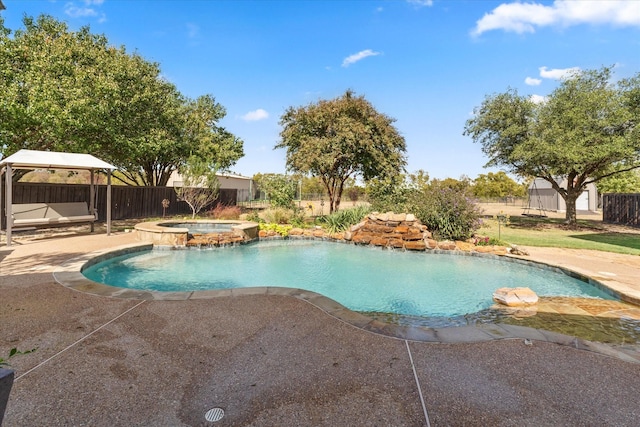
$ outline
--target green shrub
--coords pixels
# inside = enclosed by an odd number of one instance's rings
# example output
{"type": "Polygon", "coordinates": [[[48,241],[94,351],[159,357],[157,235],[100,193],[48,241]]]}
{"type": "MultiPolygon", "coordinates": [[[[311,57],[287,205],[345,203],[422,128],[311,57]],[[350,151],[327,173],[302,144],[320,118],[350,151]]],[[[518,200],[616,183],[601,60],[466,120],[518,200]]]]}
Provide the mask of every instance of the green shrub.
{"type": "Polygon", "coordinates": [[[372,211],[385,212],[391,211],[398,212],[406,212],[407,205],[407,201],[410,190],[404,179],[404,175],[395,175],[381,179],[373,179],[367,183],[366,192],[368,198],[371,204],[372,211]]]}
{"type": "Polygon", "coordinates": [[[281,208],[271,208],[263,211],[261,216],[266,223],[283,224],[290,224],[291,219],[294,215],[293,209],[281,208]]]}
{"type": "Polygon", "coordinates": [[[258,223],[263,223],[264,221],[259,215],[258,210],[253,210],[246,214],[246,220],[258,223]]]}
{"type": "Polygon", "coordinates": [[[427,226],[437,239],[444,240],[465,240],[471,237],[480,225],[480,218],[481,212],[467,191],[451,188],[436,181],[420,193],[413,194],[408,204],[411,213],[415,214],[420,221],[427,226]]]}
{"type": "Polygon", "coordinates": [[[319,218],[319,222],[330,232],[333,233],[346,230],[353,225],[357,224],[371,212],[371,209],[367,206],[360,206],[349,209],[340,210],[329,215],[319,218]]]}
{"type": "Polygon", "coordinates": [[[292,228],[292,226],[291,225],[287,225],[272,223],[260,223],[259,225],[259,229],[261,230],[270,231],[274,231],[284,237],[288,236],[289,232],[292,228]]]}
{"type": "Polygon", "coordinates": [[[289,222],[292,226],[300,228],[303,228],[305,225],[305,214],[304,209],[300,208],[293,208],[292,211],[293,211],[290,218],[289,222]]]}

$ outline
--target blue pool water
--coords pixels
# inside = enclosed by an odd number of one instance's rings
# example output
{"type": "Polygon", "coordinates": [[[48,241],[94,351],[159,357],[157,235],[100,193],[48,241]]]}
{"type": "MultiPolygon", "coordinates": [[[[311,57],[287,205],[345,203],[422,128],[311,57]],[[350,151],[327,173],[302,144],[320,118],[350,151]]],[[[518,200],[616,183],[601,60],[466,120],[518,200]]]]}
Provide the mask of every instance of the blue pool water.
{"type": "Polygon", "coordinates": [[[83,274],[93,281],[125,288],[166,291],[187,291],[265,286],[300,288],[317,292],[357,311],[394,313],[414,316],[437,317],[457,316],[480,311],[493,305],[492,294],[497,288],[527,286],[541,296],[576,296],[612,299],[607,293],[587,283],[556,271],[487,257],[462,256],[395,251],[336,243],[305,240],[261,241],[254,244],[205,250],[154,250],[115,257],[84,270],[83,274]]]}

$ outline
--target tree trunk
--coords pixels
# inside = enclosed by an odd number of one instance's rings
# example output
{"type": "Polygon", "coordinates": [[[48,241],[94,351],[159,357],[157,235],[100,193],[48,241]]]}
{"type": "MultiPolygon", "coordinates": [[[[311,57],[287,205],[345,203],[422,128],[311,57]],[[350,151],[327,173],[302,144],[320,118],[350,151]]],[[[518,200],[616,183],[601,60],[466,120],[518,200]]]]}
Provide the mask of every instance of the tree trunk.
{"type": "Polygon", "coordinates": [[[577,226],[576,207],[576,202],[578,197],[580,193],[575,191],[575,188],[569,190],[565,199],[566,209],[566,217],[565,217],[567,224],[573,227],[577,226]]]}
{"type": "Polygon", "coordinates": [[[329,202],[329,214],[331,215],[335,210],[335,202],[337,195],[337,190],[336,185],[335,178],[330,178],[326,180],[325,181],[325,186],[327,190],[329,202]]]}
{"type": "Polygon", "coordinates": [[[330,194],[330,214],[338,210],[341,202],[342,189],[342,185],[340,185],[340,187],[336,189],[336,188],[331,189],[334,190],[330,194]]]}

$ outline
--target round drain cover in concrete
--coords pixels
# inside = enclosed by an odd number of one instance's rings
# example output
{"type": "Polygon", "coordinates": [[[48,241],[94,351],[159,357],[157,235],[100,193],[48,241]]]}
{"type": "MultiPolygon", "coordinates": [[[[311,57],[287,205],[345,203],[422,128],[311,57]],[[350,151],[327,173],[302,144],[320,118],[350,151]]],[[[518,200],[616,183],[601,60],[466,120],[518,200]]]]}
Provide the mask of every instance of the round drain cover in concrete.
{"type": "Polygon", "coordinates": [[[224,410],[221,408],[213,408],[209,410],[208,410],[205,415],[205,419],[210,422],[216,422],[220,420],[224,417],[224,410]]]}

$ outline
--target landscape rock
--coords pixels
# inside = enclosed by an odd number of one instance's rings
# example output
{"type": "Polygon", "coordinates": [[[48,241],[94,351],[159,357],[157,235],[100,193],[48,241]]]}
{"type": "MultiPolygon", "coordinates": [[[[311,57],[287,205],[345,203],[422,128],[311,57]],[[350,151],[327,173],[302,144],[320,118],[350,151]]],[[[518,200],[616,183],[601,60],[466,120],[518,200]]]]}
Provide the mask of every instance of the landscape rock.
{"type": "Polygon", "coordinates": [[[508,249],[507,247],[507,252],[511,254],[512,255],[525,256],[529,256],[530,254],[525,249],[518,246],[514,244],[512,244],[508,249]]]}
{"type": "Polygon", "coordinates": [[[438,245],[437,241],[434,240],[429,237],[425,239],[425,243],[427,247],[427,248],[432,250],[437,248],[438,246],[438,245]]]}
{"type": "Polygon", "coordinates": [[[406,214],[399,214],[391,213],[389,219],[391,221],[392,221],[400,223],[406,221],[406,214]]]}
{"type": "Polygon", "coordinates": [[[299,228],[293,228],[289,231],[289,235],[294,236],[299,236],[303,235],[304,231],[303,229],[299,228]]]}
{"type": "Polygon", "coordinates": [[[392,212],[382,213],[373,213],[369,215],[365,221],[358,224],[350,229],[350,236],[344,235],[346,239],[358,244],[368,244],[376,246],[412,250],[425,250],[428,246],[426,239],[432,237],[426,226],[422,225],[413,215],[401,214],[397,214],[392,212]],[[412,221],[407,221],[408,217],[412,221]]]}
{"type": "Polygon", "coordinates": [[[456,250],[457,248],[455,242],[451,241],[440,241],[442,242],[438,242],[438,249],[445,250],[456,250]]]}
{"type": "Polygon", "coordinates": [[[385,247],[388,245],[389,239],[384,237],[377,236],[375,237],[374,237],[370,240],[370,244],[376,246],[385,247]]]}
{"type": "Polygon", "coordinates": [[[493,294],[493,300],[500,304],[512,307],[521,307],[534,305],[538,303],[538,296],[530,288],[524,287],[520,287],[512,288],[504,287],[496,290],[493,294]]]}
{"type": "Polygon", "coordinates": [[[400,249],[404,248],[404,242],[402,239],[394,238],[390,238],[388,244],[388,246],[396,249],[400,249]]]}
{"type": "Polygon", "coordinates": [[[499,256],[505,256],[507,253],[507,248],[505,247],[497,246],[493,246],[491,253],[491,254],[499,256]]]}
{"type": "Polygon", "coordinates": [[[359,223],[355,225],[353,225],[350,229],[351,232],[355,232],[359,230],[366,224],[366,220],[364,220],[359,223]]]}
{"type": "Polygon", "coordinates": [[[475,250],[475,245],[472,243],[460,241],[456,241],[455,244],[456,244],[456,248],[461,251],[470,252],[475,250]]]}
{"type": "Polygon", "coordinates": [[[415,241],[409,241],[405,242],[405,249],[410,250],[422,250],[422,251],[426,249],[426,243],[422,240],[419,240],[415,241]]]}

